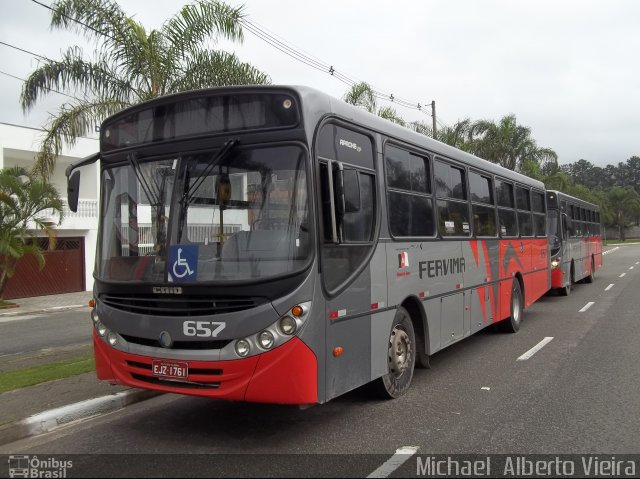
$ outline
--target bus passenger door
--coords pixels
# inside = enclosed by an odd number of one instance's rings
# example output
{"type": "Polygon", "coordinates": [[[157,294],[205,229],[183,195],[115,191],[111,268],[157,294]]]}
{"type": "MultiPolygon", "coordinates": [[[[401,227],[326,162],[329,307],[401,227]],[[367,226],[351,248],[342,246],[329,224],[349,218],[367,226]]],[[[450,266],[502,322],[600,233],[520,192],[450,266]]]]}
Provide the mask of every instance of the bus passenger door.
{"type": "Polygon", "coordinates": [[[374,268],[381,269],[377,263],[384,263],[384,246],[380,252],[375,251],[375,237],[378,212],[377,207],[377,191],[374,164],[373,138],[334,123],[328,123],[320,128],[317,148],[319,167],[320,219],[322,227],[320,272],[326,304],[325,379],[325,396],[328,400],[371,381],[372,345],[372,294],[377,294],[375,301],[383,305],[386,301],[386,287],[383,269],[381,279],[373,274],[374,268]],[[374,286],[382,280],[384,287],[374,286]]]}

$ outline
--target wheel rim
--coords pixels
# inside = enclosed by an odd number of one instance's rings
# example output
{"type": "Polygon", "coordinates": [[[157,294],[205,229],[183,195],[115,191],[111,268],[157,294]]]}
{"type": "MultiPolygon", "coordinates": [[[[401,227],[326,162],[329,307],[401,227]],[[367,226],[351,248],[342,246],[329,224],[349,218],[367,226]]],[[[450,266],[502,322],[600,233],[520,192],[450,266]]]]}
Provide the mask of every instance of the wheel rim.
{"type": "Polygon", "coordinates": [[[514,322],[519,323],[521,318],[520,301],[520,296],[517,291],[514,291],[514,293],[512,296],[512,318],[514,322]]]}
{"type": "Polygon", "coordinates": [[[388,357],[389,367],[389,371],[392,376],[396,378],[400,377],[407,369],[410,366],[413,353],[413,349],[409,335],[404,330],[398,326],[395,326],[391,333],[389,344],[389,352],[388,357]]]}

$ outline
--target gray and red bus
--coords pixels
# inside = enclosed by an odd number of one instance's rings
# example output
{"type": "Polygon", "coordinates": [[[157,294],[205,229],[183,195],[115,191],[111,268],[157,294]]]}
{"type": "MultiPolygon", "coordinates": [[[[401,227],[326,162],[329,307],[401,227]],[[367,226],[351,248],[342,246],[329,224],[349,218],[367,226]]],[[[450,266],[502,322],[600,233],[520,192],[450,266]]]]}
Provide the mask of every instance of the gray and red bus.
{"type": "Polygon", "coordinates": [[[548,227],[550,247],[552,288],[556,290],[562,295],[566,296],[570,294],[573,284],[580,281],[592,284],[597,271],[602,267],[602,230],[599,206],[571,196],[559,191],[547,191],[548,221],[548,227]]]}
{"type": "Polygon", "coordinates": [[[77,203],[80,166],[100,160],[101,184],[100,218],[92,316],[97,377],[108,382],[146,389],[232,400],[294,404],[322,403],[365,384],[389,399],[403,394],[411,383],[415,366],[428,367],[429,356],[491,325],[515,333],[520,327],[525,309],[549,290],[551,278],[546,215],[547,203],[543,184],[389,122],[315,90],[302,87],[259,86],[208,89],[162,97],[131,107],[105,120],[100,129],[100,152],[68,168],[70,207],[77,203]]]}

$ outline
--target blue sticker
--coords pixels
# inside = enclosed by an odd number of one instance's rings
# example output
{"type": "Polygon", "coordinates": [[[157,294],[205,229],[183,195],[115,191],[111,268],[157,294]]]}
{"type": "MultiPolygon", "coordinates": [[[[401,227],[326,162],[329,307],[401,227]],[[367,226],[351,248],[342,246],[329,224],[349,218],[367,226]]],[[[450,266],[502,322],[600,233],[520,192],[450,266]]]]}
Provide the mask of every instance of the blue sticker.
{"type": "Polygon", "coordinates": [[[195,281],[197,277],[198,255],[198,245],[171,245],[169,249],[168,261],[169,265],[169,282],[178,282],[195,281]]]}

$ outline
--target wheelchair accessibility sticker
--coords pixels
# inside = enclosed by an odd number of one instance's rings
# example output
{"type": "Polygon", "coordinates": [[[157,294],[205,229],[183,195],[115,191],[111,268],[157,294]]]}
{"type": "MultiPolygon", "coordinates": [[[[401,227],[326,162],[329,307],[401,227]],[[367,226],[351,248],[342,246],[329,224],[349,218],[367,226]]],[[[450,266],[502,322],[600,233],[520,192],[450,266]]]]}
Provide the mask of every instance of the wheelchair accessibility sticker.
{"type": "Polygon", "coordinates": [[[194,281],[197,277],[198,255],[198,245],[171,245],[169,251],[168,259],[169,269],[169,282],[179,282],[194,281]]]}

